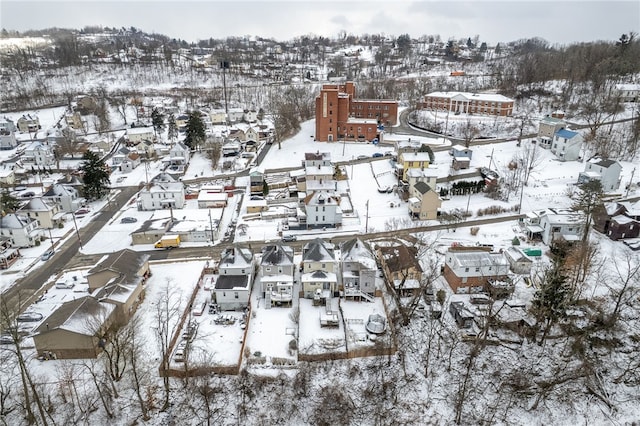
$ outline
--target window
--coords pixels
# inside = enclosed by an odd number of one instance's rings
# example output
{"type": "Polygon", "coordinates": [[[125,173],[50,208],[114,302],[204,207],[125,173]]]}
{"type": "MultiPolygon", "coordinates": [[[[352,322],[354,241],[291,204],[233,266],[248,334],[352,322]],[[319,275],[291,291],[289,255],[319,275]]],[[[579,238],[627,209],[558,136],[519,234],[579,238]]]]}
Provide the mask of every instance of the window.
{"type": "Polygon", "coordinates": [[[323,270],[324,269],[326,268],[326,264],[323,263],[321,266],[323,270]]]}
{"type": "Polygon", "coordinates": [[[469,272],[469,268],[467,268],[469,267],[465,268],[465,272],[469,272]]]}
{"type": "Polygon", "coordinates": [[[476,267],[475,270],[475,272],[480,272],[480,268],[478,267],[476,267]]]}
{"type": "Polygon", "coordinates": [[[234,292],[234,296],[236,300],[237,299],[239,298],[239,292],[234,292]]]}

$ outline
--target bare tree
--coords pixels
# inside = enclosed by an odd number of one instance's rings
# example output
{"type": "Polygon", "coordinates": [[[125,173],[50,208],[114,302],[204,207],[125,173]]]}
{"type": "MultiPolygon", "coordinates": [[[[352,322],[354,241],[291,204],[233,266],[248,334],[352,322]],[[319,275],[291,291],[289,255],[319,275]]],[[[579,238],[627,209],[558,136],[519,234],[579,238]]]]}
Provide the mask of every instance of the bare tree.
{"type": "MultiPolygon", "coordinates": [[[[170,340],[176,331],[180,310],[180,297],[177,295],[170,278],[167,278],[163,288],[156,303],[155,320],[155,330],[156,340],[160,350],[161,364],[160,369],[164,372],[169,370],[170,366],[170,340]]],[[[163,411],[170,407],[170,395],[171,389],[169,376],[166,374],[162,374],[164,394],[163,403],[161,410],[163,411]]]]}
{"type": "Polygon", "coordinates": [[[213,170],[216,170],[221,157],[222,151],[222,144],[210,138],[208,138],[204,146],[203,150],[211,162],[211,166],[213,170]]]}

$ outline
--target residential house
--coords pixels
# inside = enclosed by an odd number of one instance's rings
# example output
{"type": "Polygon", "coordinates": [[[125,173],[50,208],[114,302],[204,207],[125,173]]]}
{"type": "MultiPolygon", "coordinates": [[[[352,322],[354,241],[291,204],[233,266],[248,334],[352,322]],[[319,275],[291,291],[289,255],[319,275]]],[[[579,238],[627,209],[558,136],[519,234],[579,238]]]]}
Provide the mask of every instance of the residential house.
{"type": "Polygon", "coordinates": [[[626,215],[620,214],[611,218],[606,234],[610,239],[615,240],[634,238],[640,237],[640,221],[634,219],[626,215]]]}
{"type": "Polygon", "coordinates": [[[520,248],[512,246],[512,247],[507,248],[504,252],[505,257],[509,263],[512,272],[517,274],[530,275],[533,264],[533,260],[520,249],[520,248]]]}
{"type": "Polygon", "coordinates": [[[424,273],[418,258],[417,248],[415,246],[397,245],[389,246],[378,246],[377,253],[387,285],[391,286],[401,296],[412,296],[419,292],[424,278],[424,273]]]}
{"type": "Polygon", "coordinates": [[[32,167],[51,167],[56,164],[55,157],[51,146],[40,143],[36,141],[29,144],[25,150],[21,158],[22,163],[25,168],[32,167]]]}
{"type": "Polygon", "coordinates": [[[244,110],[244,118],[242,119],[248,123],[253,123],[257,121],[257,111],[254,109],[246,109],[248,110],[244,110]]]}
{"type": "Polygon", "coordinates": [[[15,172],[13,168],[4,163],[0,169],[0,185],[7,186],[13,186],[16,181],[16,176],[15,172]]]}
{"type": "Polygon", "coordinates": [[[226,124],[227,120],[227,117],[224,109],[214,109],[209,113],[210,119],[212,124],[217,125],[226,124]]]}
{"type": "Polygon", "coordinates": [[[0,269],[7,269],[17,261],[21,256],[19,248],[15,247],[12,247],[10,238],[2,236],[0,236],[0,269]]]}
{"type": "Polygon", "coordinates": [[[457,144],[451,147],[451,154],[453,157],[452,164],[453,170],[468,169],[472,158],[472,150],[462,145],[457,144]]]}
{"type": "Polygon", "coordinates": [[[42,240],[42,230],[39,226],[38,221],[23,214],[19,213],[10,213],[0,217],[0,236],[10,238],[13,247],[32,247],[42,240]]]}
{"type": "Polygon", "coordinates": [[[371,301],[371,296],[374,296],[376,291],[376,277],[378,269],[375,258],[368,245],[358,238],[354,238],[343,242],[340,245],[341,277],[342,281],[341,287],[345,297],[364,298],[371,301]]]}
{"type": "Polygon", "coordinates": [[[614,160],[595,158],[586,162],[584,172],[579,173],[578,184],[582,184],[592,180],[599,180],[602,185],[603,192],[611,192],[617,190],[620,184],[620,176],[622,169],[620,163],[614,160]]]}
{"type": "Polygon", "coordinates": [[[304,217],[299,219],[304,219],[307,228],[330,227],[339,227],[342,223],[342,210],[340,206],[341,197],[332,191],[321,190],[312,192],[305,197],[303,201],[304,205],[304,217]]]}
{"type": "Polygon", "coordinates": [[[240,108],[229,108],[228,111],[228,118],[230,123],[238,123],[242,121],[244,117],[244,109],[240,108]]]}
{"type": "Polygon", "coordinates": [[[84,128],[83,123],[83,121],[80,112],[75,111],[77,112],[69,113],[65,114],[64,118],[67,125],[68,126],[72,129],[77,130],[82,129],[84,128]]]}
{"type": "Polygon", "coordinates": [[[112,323],[121,326],[127,323],[146,294],[144,285],[151,273],[148,254],[139,253],[128,249],[124,249],[109,255],[102,261],[88,272],[87,277],[89,285],[89,292],[99,301],[112,303],[116,306],[112,323]]]}
{"type": "Polygon", "coordinates": [[[583,138],[580,133],[563,128],[559,130],[555,133],[551,148],[551,152],[555,154],[557,158],[563,161],[577,161],[580,157],[580,152],[582,148],[583,138]]]}
{"type": "MultiPolygon", "coordinates": [[[[450,248],[445,255],[445,262],[443,275],[453,292],[466,294],[471,293],[478,293],[487,291],[491,292],[490,281],[503,281],[508,279],[509,271],[509,263],[502,253],[492,253],[488,251],[471,247],[473,248],[450,248]]],[[[494,297],[503,296],[494,294],[494,297]]],[[[513,287],[509,290],[513,291],[513,287]]]]}
{"type": "Polygon", "coordinates": [[[335,296],[338,289],[338,268],[334,245],[319,238],[317,238],[303,245],[301,284],[303,297],[308,298],[314,298],[318,292],[323,300],[335,296]]]}
{"type": "Polygon", "coordinates": [[[254,266],[253,255],[249,249],[243,247],[235,246],[225,250],[222,254],[219,265],[219,276],[214,286],[212,298],[221,310],[237,310],[244,309],[248,306],[254,270],[254,266]]]}
{"type": "Polygon", "coordinates": [[[62,211],[70,213],[75,211],[79,208],[86,202],[85,198],[80,197],[78,190],[71,185],[57,183],[48,188],[41,198],[44,200],[48,200],[58,205],[62,211]]]}
{"type": "Polygon", "coordinates": [[[30,218],[38,221],[40,228],[49,229],[57,228],[59,224],[63,222],[63,217],[65,213],[59,204],[49,199],[39,197],[35,198],[32,198],[23,206],[19,209],[18,213],[23,214],[30,218]]]}
{"type": "Polygon", "coordinates": [[[546,149],[550,149],[552,145],[556,132],[566,127],[566,122],[561,119],[548,116],[539,121],[538,140],[539,146],[546,149]]]}
{"type": "Polygon", "coordinates": [[[265,299],[265,306],[269,307],[273,305],[291,304],[293,297],[293,287],[295,268],[293,249],[289,246],[283,245],[279,243],[263,246],[260,264],[261,286],[262,295],[265,299]]]}
{"type": "Polygon", "coordinates": [[[305,153],[305,158],[302,166],[309,167],[315,167],[320,166],[324,167],[328,166],[331,167],[332,165],[331,156],[330,152],[322,152],[317,151],[316,153],[305,153]]]}
{"type": "Polygon", "coordinates": [[[90,295],[75,298],[64,303],[42,322],[33,335],[33,340],[39,356],[53,356],[60,359],[71,359],[96,358],[102,349],[101,336],[107,333],[113,322],[113,316],[116,306],[111,303],[98,301],[90,295]]]}
{"type": "Polygon", "coordinates": [[[0,130],[5,130],[9,132],[14,132],[14,133],[19,130],[18,129],[14,122],[10,119],[5,116],[6,117],[0,118],[0,130]]]}
{"type": "Polygon", "coordinates": [[[127,145],[137,145],[142,142],[146,140],[150,141],[154,139],[153,127],[136,127],[127,129],[126,134],[128,141],[127,145]]]}
{"type": "Polygon", "coordinates": [[[580,240],[584,223],[583,217],[579,214],[573,211],[566,209],[555,209],[551,208],[540,214],[541,239],[546,245],[550,245],[555,241],[562,240],[568,242],[574,242],[580,240]]]}
{"type": "Polygon", "coordinates": [[[420,182],[424,182],[431,188],[435,190],[436,188],[438,174],[436,169],[432,168],[426,168],[422,169],[418,168],[409,168],[406,173],[407,181],[409,192],[409,197],[417,197],[418,193],[415,187],[416,183],[420,182]]]}
{"type": "Polygon", "coordinates": [[[474,315],[462,301],[452,301],[449,305],[449,309],[450,313],[456,322],[457,326],[465,329],[473,327],[474,315]]]}
{"type": "Polygon", "coordinates": [[[37,132],[41,128],[38,116],[33,116],[29,114],[25,114],[17,120],[17,127],[20,132],[37,132]]]}
{"type": "Polygon", "coordinates": [[[427,169],[430,163],[430,158],[428,152],[406,152],[399,154],[398,161],[398,167],[395,172],[400,174],[401,179],[406,182],[407,180],[407,171],[412,168],[427,169]]]}
{"type": "Polygon", "coordinates": [[[135,152],[131,152],[130,154],[126,156],[120,164],[119,168],[122,173],[129,173],[141,164],[141,157],[139,153],[135,152]]]}
{"type": "Polygon", "coordinates": [[[155,159],[157,154],[156,153],[155,145],[153,141],[145,140],[139,144],[137,148],[139,153],[142,158],[149,159],[155,159]]]}
{"type": "Polygon", "coordinates": [[[168,161],[170,166],[177,165],[184,166],[184,169],[189,164],[191,153],[189,148],[182,142],[178,142],[172,146],[169,152],[169,158],[162,161],[168,161]]]}
{"type": "Polygon", "coordinates": [[[18,144],[17,140],[15,136],[15,132],[0,128],[0,150],[11,150],[16,148],[18,144]]]}
{"type": "Polygon", "coordinates": [[[166,173],[160,173],[138,193],[137,206],[139,210],[144,211],[164,209],[183,209],[185,202],[185,188],[183,183],[175,180],[172,176],[166,173]]]}
{"type": "Polygon", "coordinates": [[[638,102],[640,99],[640,84],[616,84],[615,88],[616,88],[619,97],[622,102],[638,102]]]}
{"type": "Polygon", "coordinates": [[[259,168],[254,168],[250,170],[249,174],[250,186],[250,195],[263,195],[264,191],[264,187],[265,179],[264,171],[262,167],[257,167],[259,168]]]}
{"type": "Polygon", "coordinates": [[[416,196],[409,199],[408,204],[409,213],[412,218],[422,220],[433,220],[437,218],[438,210],[441,207],[442,201],[437,193],[429,185],[422,181],[421,181],[414,184],[413,191],[416,196]]]}

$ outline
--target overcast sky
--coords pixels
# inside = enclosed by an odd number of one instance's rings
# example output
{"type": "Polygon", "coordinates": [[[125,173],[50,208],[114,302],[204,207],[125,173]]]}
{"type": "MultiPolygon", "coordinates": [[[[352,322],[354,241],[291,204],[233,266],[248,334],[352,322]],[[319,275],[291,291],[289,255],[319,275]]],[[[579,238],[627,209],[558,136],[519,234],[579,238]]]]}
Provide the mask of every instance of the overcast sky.
{"type": "Polygon", "coordinates": [[[425,0],[417,1],[401,0],[309,1],[299,0],[277,1],[266,0],[204,1],[170,1],[146,0],[122,1],[89,0],[73,1],[43,0],[0,0],[0,21],[3,28],[20,31],[56,27],[79,29],[88,25],[98,25],[112,27],[135,27],[148,32],[155,32],[193,42],[203,39],[250,35],[286,40],[308,34],[335,36],[342,30],[350,34],[381,34],[398,36],[407,33],[414,37],[428,34],[439,35],[444,39],[480,36],[480,40],[492,44],[539,36],[552,44],[564,44],[583,41],[617,40],[621,34],[631,31],[640,32],[640,1],[578,1],[556,0],[523,1],[519,0],[497,1],[437,1],[425,0]]]}

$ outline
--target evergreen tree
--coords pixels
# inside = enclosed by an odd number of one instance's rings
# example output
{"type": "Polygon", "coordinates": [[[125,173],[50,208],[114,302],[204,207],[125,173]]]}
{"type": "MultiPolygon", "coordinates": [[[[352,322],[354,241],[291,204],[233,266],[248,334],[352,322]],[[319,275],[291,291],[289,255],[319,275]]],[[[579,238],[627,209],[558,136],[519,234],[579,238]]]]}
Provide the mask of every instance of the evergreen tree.
{"type": "Polygon", "coordinates": [[[83,157],[84,162],[82,164],[79,169],[83,174],[84,186],[83,184],[84,195],[89,201],[100,199],[108,193],[108,185],[110,182],[108,169],[104,161],[91,151],[86,151],[83,157]]]}
{"type": "Polygon", "coordinates": [[[572,210],[580,212],[584,215],[584,225],[581,240],[583,244],[587,242],[590,229],[593,217],[594,210],[602,203],[603,192],[602,183],[598,180],[589,180],[589,181],[578,186],[579,190],[573,196],[572,210]]]}
{"type": "Polygon", "coordinates": [[[153,108],[151,115],[153,128],[154,128],[154,132],[159,133],[157,132],[162,132],[164,128],[164,116],[163,114],[159,112],[157,108],[153,108]]]}
{"type": "Polygon", "coordinates": [[[204,141],[206,136],[204,124],[200,116],[200,111],[193,111],[189,113],[186,129],[186,136],[184,142],[186,146],[193,150],[197,149],[204,141]]]}
{"type": "Polygon", "coordinates": [[[6,190],[3,190],[0,196],[0,215],[4,215],[11,212],[15,212],[20,206],[20,201],[6,190]]]}
{"type": "Polygon", "coordinates": [[[170,141],[172,142],[176,139],[178,135],[178,131],[175,120],[175,117],[173,113],[170,113],[167,120],[168,122],[168,133],[167,135],[170,141]]]}
{"type": "Polygon", "coordinates": [[[540,345],[544,342],[552,326],[560,319],[566,315],[566,310],[570,302],[570,290],[567,281],[567,277],[563,269],[564,267],[562,258],[556,258],[553,262],[550,268],[546,270],[540,287],[535,293],[532,303],[531,310],[537,321],[538,329],[543,325],[543,333],[539,342],[540,345]]]}

